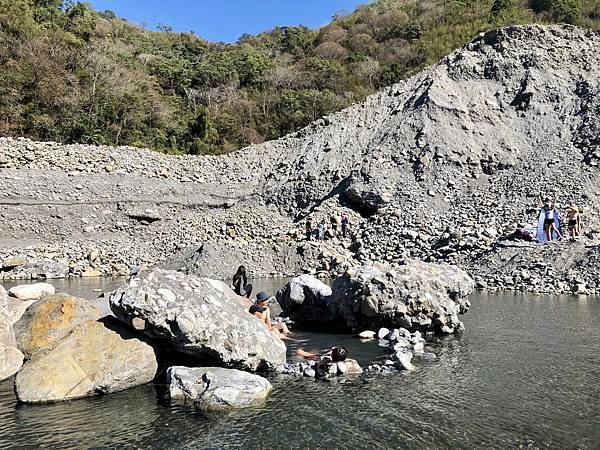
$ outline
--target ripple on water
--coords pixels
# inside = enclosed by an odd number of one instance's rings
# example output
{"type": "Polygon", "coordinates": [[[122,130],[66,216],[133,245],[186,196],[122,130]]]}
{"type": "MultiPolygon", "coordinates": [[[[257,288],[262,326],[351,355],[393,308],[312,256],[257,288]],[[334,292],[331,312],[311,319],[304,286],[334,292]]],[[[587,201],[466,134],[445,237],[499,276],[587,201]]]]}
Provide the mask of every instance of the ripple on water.
{"type": "MultiPolygon", "coordinates": [[[[191,409],[166,407],[155,386],[147,386],[104,397],[51,405],[16,405],[11,381],[0,384],[0,448],[19,447],[69,448],[76,447],[147,448],[447,448],[502,448],[523,446],[565,448],[600,448],[600,391],[599,384],[600,300],[506,295],[477,295],[472,298],[473,307],[465,319],[467,330],[462,336],[447,338],[432,345],[439,358],[430,362],[417,360],[417,372],[364,377],[344,383],[315,381],[306,379],[274,379],[274,392],[265,406],[207,418],[191,409]]],[[[323,349],[336,344],[344,344],[363,365],[384,355],[376,343],[364,344],[352,337],[299,332],[296,337],[307,342],[290,344],[290,357],[296,348],[323,349]]]]}

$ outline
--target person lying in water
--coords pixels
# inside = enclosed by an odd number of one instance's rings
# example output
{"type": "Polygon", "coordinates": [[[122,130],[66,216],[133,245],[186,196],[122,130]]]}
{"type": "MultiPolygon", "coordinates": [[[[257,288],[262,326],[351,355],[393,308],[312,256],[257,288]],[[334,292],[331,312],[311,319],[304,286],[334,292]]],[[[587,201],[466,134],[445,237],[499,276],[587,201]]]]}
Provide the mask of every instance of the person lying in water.
{"type": "Polygon", "coordinates": [[[320,354],[315,352],[308,352],[302,349],[296,349],[296,355],[306,360],[319,361],[326,359],[330,360],[332,362],[341,362],[346,360],[348,355],[347,349],[342,346],[335,346],[325,352],[320,354]]]}
{"type": "Polygon", "coordinates": [[[317,362],[314,366],[315,374],[316,378],[324,377],[328,372],[331,364],[346,361],[348,353],[345,347],[341,346],[334,346],[328,351],[321,354],[313,352],[308,352],[301,349],[296,350],[296,355],[304,359],[317,362]]]}
{"type": "Polygon", "coordinates": [[[542,200],[542,196],[540,194],[538,198],[542,206],[544,215],[543,230],[546,237],[547,241],[552,241],[555,232],[559,239],[562,239],[562,235],[556,224],[557,220],[557,214],[555,206],[556,204],[556,200],[555,198],[551,200],[547,197],[542,200]]]}
{"type": "Polygon", "coordinates": [[[249,312],[266,324],[268,330],[273,332],[283,339],[290,333],[290,331],[285,323],[272,324],[270,310],[268,306],[271,297],[267,292],[261,291],[256,295],[256,303],[249,307],[249,312]]]}

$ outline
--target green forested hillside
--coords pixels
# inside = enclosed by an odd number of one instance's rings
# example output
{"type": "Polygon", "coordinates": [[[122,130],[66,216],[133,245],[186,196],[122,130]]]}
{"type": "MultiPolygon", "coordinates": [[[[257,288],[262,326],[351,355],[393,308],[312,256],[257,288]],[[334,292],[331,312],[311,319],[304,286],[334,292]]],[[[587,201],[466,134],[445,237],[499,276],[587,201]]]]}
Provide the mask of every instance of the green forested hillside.
{"type": "Polygon", "coordinates": [[[191,33],[175,33],[164,27],[158,31],[151,31],[131,25],[109,11],[97,12],[85,4],[59,0],[0,0],[0,135],[31,137],[40,140],[141,146],[174,153],[220,153],[278,137],[300,128],[322,115],[342,108],[385,86],[408,76],[460,46],[480,31],[512,23],[539,22],[566,22],[597,28],[600,17],[600,0],[382,0],[360,7],[351,15],[334,18],[331,24],[318,30],[301,27],[283,27],[255,36],[244,36],[235,44],[210,43],[191,33]]]}

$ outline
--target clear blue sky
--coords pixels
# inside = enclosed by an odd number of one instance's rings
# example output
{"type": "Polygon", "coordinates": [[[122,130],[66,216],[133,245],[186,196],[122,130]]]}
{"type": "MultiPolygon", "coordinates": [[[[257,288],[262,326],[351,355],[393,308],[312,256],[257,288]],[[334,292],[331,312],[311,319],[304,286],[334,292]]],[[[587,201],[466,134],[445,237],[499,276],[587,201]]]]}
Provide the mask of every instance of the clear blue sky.
{"type": "Polygon", "coordinates": [[[131,22],[144,25],[150,29],[155,29],[158,24],[166,24],[172,26],[175,31],[186,32],[193,31],[198,35],[211,41],[235,42],[243,33],[255,34],[272,29],[276,26],[295,25],[303,25],[314,28],[327,24],[333,15],[341,11],[352,11],[360,4],[368,0],[87,0],[99,11],[110,10],[131,22]]]}

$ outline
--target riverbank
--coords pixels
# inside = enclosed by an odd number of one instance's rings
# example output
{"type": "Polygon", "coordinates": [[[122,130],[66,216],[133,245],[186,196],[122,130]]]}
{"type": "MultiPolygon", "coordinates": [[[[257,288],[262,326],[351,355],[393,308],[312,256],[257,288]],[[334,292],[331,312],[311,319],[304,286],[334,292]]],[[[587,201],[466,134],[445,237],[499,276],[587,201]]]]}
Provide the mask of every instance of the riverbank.
{"type": "Polygon", "coordinates": [[[337,275],[351,267],[378,262],[399,262],[407,258],[455,264],[467,270],[483,287],[557,293],[600,293],[600,191],[598,133],[600,33],[571,26],[512,26],[482,35],[426,70],[343,111],[321,119],[293,135],[218,157],[169,156],[138,149],[55,144],[0,138],[1,246],[4,279],[61,276],[126,276],[144,266],[160,266],[220,279],[230,277],[240,263],[246,265],[254,276],[290,276],[305,272],[327,276],[337,275]],[[577,242],[565,241],[542,245],[506,239],[518,228],[538,220],[538,192],[557,197],[560,212],[571,200],[581,207],[585,234],[577,242]],[[329,225],[331,216],[338,220],[344,213],[350,217],[350,237],[319,242],[304,240],[306,218],[329,225]]]}

